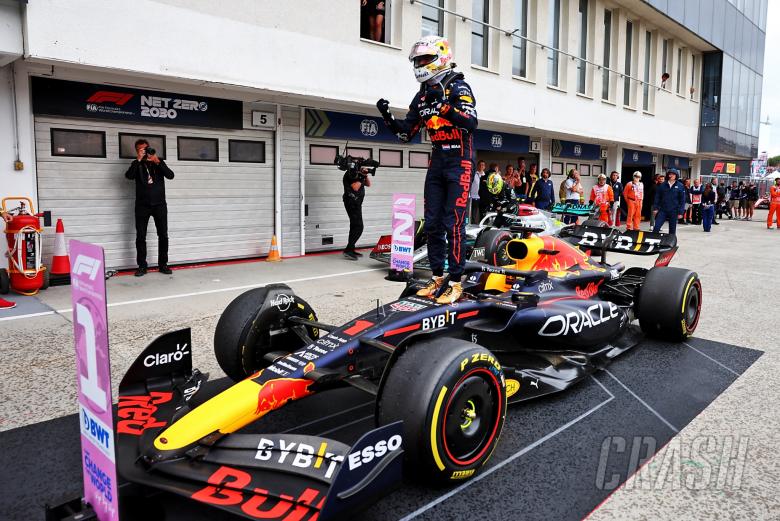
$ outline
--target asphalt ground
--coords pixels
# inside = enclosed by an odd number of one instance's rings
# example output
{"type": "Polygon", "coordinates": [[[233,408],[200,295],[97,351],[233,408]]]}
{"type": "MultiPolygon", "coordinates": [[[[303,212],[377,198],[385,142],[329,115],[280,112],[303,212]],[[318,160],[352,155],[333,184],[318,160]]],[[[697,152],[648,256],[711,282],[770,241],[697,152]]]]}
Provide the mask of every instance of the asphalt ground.
{"type": "MultiPolygon", "coordinates": [[[[650,405],[646,400],[652,387],[669,388],[679,381],[693,380],[689,373],[676,371],[668,359],[653,362],[651,369],[631,377],[626,387],[653,408],[690,399],[707,408],[686,425],[669,412],[661,415],[680,432],[665,444],[657,426],[641,426],[633,433],[626,431],[624,423],[639,416],[629,413],[599,425],[600,444],[607,440],[620,450],[620,437],[631,452],[635,437],[662,450],[646,465],[675,463],[674,450],[686,455],[671,473],[686,478],[686,470],[707,467],[687,455],[702,443],[731,448],[734,456],[714,458],[718,477],[724,462],[741,461],[724,480],[687,479],[642,480],[641,472],[626,482],[590,515],[592,519],[780,518],[780,466],[777,452],[780,392],[775,384],[780,357],[777,321],[772,312],[777,293],[774,270],[780,257],[780,231],[767,231],[760,210],[753,222],[723,221],[710,235],[693,226],[678,227],[680,250],[672,265],[692,268],[700,274],[704,289],[703,315],[695,338],[686,349],[699,358],[698,365],[732,376],[735,383],[719,386],[720,396],[707,398],[693,393],[682,398],[671,394],[650,405]],[[734,366],[726,353],[751,353],[728,345],[766,352],[750,366],[752,354],[734,366]]],[[[175,271],[173,277],[152,273],[140,279],[121,275],[108,281],[112,374],[115,384],[141,349],[159,334],[182,327],[193,327],[193,364],[216,378],[222,375],[213,358],[211,338],[220,312],[241,291],[264,283],[286,281],[311,304],[325,322],[342,322],[380,301],[396,298],[401,286],[383,280],[384,269],[367,258],[353,264],[334,254],[287,260],[279,264],[249,263],[175,271]]],[[[0,408],[0,432],[22,427],[43,428],[76,411],[69,287],[54,287],[41,294],[27,314],[0,317],[2,404],[0,408]]],[[[583,428],[588,435],[594,427],[583,423],[567,427],[567,435],[547,440],[470,487],[468,511],[449,511],[445,502],[421,513],[419,518],[480,517],[480,502],[514,497],[513,503],[498,502],[506,511],[533,518],[561,513],[528,511],[540,506],[527,498],[545,493],[566,509],[564,498],[587,495],[577,486],[573,495],[561,495],[571,484],[560,478],[579,465],[589,468],[587,487],[601,491],[615,473],[620,483],[630,472],[605,473],[607,483],[596,487],[601,444],[584,453],[582,443],[567,436],[583,428]],[[532,489],[526,476],[533,476],[540,488],[530,495],[520,493],[532,489]],[[548,457],[532,461],[527,458],[543,449],[548,457]]],[[[552,432],[560,428],[537,420],[552,415],[558,420],[568,417],[555,414],[555,404],[582,407],[577,393],[598,391],[600,382],[613,394],[635,397],[607,373],[599,373],[595,379],[561,396],[533,403],[534,411],[511,432],[552,427],[552,432]]],[[[420,507],[403,494],[390,496],[365,515],[383,518],[375,512],[388,512],[399,517],[420,507]],[[392,507],[394,500],[405,503],[404,514],[392,507]]],[[[610,260],[648,267],[652,259],[615,255],[610,260]]],[[[6,459],[2,481],[26,480],[6,459]]],[[[636,349],[611,366],[617,370],[641,352],[636,349]]],[[[590,421],[620,402],[614,399],[589,416],[590,421]]],[[[571,511],[582,516],[588,512],[581,506],[571,511]]],[[[507,451],[519,449],[502,438],[507,451]]],[[[3,437],[26,432],[22,429],[4,433],[3,437]]],[[[491,465],[502,462],[498,450],[491,465]]],[[[648,409],[636,398],[633,406],[648,409]]],[[[661,427],[670,428],[650,413],[661,427]]],[[[55,438],[64,431],[52,428],[55,438]]],[[[12,489],[2,486],[4,497],[12,489]]],[[[611,373],[626,384],[620,373],[611,373]]]]}

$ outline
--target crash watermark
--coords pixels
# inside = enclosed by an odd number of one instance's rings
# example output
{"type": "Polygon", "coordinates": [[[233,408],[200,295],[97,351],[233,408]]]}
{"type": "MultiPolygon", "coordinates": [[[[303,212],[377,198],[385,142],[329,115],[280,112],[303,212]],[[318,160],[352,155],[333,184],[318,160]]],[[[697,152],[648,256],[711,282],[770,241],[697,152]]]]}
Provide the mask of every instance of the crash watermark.
{"type": "Polygon", "coordinates": [[[721,436],[699,436],[691,440],[671,439],[665,447],[653,436],[636,436],[629,438],[618,436],[610,436],[603,439],[595,478],[595,487],[601,490],[613,490],[625,482],[623,490],[677,490],[683,488],[694,490],[712,489],[717,490],[740,488],[747,458],[749,437],[721,436]]]}

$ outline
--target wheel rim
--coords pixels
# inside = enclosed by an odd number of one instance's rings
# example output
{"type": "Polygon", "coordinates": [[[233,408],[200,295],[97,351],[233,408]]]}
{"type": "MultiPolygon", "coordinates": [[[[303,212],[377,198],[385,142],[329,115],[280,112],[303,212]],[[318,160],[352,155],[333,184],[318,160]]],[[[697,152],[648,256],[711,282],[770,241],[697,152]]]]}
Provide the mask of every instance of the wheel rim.
{"type": "Polygon", "coordinates": [[[479,459],[485,452],[495,438],[501,412],[500,393],[497,381],[490,372],[484,369],[476,369],[465,376],[454,387],[446,408],[442,427],[444,448],[450,459],[458,465],[468,465],[479,459]]]}
{"type": "Polygon", "coordinates": [[[691,286],[686,295],[686,299],[684,307],[684,315],[685,325],[687,333],[692,333],[696,327],[699,319],[701,307],[701,287],[699,282],[697,279],[691,286]]]}

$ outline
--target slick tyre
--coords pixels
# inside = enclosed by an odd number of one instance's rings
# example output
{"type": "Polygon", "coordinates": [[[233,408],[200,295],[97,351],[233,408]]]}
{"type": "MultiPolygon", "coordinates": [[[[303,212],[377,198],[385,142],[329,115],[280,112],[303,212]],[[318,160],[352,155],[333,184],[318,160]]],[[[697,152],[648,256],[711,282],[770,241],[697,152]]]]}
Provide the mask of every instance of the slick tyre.
{"type": "Polygon", "coordinates": [[[412,477],[439,484],[446,484],[469,478],[489,459],[498,441],[505,419],[507,400],[502,368],[492,354],[483,347],[462,340],[449,338],[438,338],[419,342],[402,354],[391,369],[378,402],[377,417],[381,425],[403,420],[405,467],[412,477]]]}
{"type": "MultiPolygon", "coordinates": [[[[220,366],[229,378],[235,381],[239,381],[268,366],[270,362],[263,357],[270,352],[278,351],[291,352],[305,345],[303,340],[292,330],[293,325],[287,322],[286,318],[297,316],[316,321],[316,316],[309,304],[295,294],[288,286],[281,284],[274,284],[264,287],[250,290],[236,297],[227,307],[222,314],[215,329],[214,342],[215,355],[220,366]]],[[[310,338],[316,339],[319,331],[315,328],[298,326],[303,327],[310,338]]]]}
{"type": "Polygon", "coordinates": [[[513,237],[511,233],[505,230],[497,229],[485,229],[478,237],[475,242],[474,248],[484,248],[486,262],[496,266],[505,266],[512,263],[506,252],[506,245],[513,237]]]}
{"type": "Polygon", "coordinates": [[[692,335],[696,328],[700,317],[702,300],[702,288],[698,275],[694,272],[680,268],[664,267],[656,267],[648,271],[640,292],[638,303],[638,313],[641,329],[648,336],[674,342],[682,342],[692,335]]]}

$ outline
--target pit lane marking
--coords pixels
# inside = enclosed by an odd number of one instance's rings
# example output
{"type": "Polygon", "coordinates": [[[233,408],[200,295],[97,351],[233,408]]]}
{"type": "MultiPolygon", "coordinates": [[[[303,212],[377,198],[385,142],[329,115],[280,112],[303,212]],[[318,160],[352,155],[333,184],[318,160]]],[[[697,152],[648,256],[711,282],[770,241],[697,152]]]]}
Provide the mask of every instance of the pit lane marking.
{"type": "Polygon", "coordinates": [[[683,342],[683,344],[713,362],[734,375],[738,377],[742,375],[737,372],[726,366],[717,360],[711,357],[705,353],[687,343],[688,342],[683,342]]]}
{"type": "Polygon", "coordinates": [[[451,490],[447,493],[428,503],[400,519],[399,521],[408,521],[422,514],[441,503],[458,494],[468,487],[490,475],[494,472],[502,468],[521,456],[527,453],[571,427],[587,417],[616,398],[614,395],[592,375],[589,377],[596,382],[609,396],[609,398],[577,417],[541,438],[521,449],[501,462],[479,474],[472,479],[451,490]]]}
{"type": "Polygon", "coordinates": [[[657,411],[636,394],[624,384],[613,374],[608,370],[604,369],[605,372],[630,394],[659,419],[669,428],[676,433],[679,433],[679,429],[674,426],[667,420],[657,411]]]}
{"type": "MultiPolygon", "coordinates": [[[[108,308],[174,299],[241,290],[264,287],[270,284],[277,283],[291,283],[325,279],[371,272],[388,270],[386,268],[371,268],[367,269],[308,277],[275,281],[209,290],[141,299],[110,303],[106,304],[108,308]]],[[[74,308],[65,308],[57,310],[0,318],[0,321],[8,321],[49,315],[71,313],[74,308]]]]}

